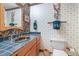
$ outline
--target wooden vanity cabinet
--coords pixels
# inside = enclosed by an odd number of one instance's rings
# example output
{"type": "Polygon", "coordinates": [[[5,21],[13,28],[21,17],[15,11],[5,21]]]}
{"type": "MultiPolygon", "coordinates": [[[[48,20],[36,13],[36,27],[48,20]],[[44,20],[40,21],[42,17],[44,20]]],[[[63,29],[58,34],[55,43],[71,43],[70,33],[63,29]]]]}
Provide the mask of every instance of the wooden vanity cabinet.
{"type": "Polygon", "coordinates": [[[40,39],[41,41],[40,37],[38,37],[36,38],[36,42],[32,47],[32,49],[25,55],[28,56],[38,56],[40,47],[40,39]]]}
{"type": "Polygon", "coordinates": [[[40,47],[40,39],[38,38],[33,39],[32,41],[25,45],[24,46],[13,53],[12,56],[34,56],[38,55],[40,47]]]}

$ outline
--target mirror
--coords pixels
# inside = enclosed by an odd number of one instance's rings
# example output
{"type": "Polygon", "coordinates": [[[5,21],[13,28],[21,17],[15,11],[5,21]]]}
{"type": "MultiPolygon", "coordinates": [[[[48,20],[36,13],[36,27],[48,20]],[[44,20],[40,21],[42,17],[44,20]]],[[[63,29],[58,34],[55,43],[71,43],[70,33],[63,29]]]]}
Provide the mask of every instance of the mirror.
{"type": "Polygon", "coordinates": [[[8,27],[14,26],[20,28],[22,27],[22,13],[21,8],[19,8],[15,5],[17,4],[13,4],[7,3],[8,4],[4,4],[5,10],[5,14],[4,18],[5,16],[4,23],[5,21],[5,26],[8,27]]]}
{"type": "Polygon", "coordinates": [[[26,32],[29,32],[30,30],[30,15],[29,17],[30,13],[30,7],[28,3],[23,4],[21,3],[4,3],[5,11],[5,26],[8,27],[14,27],[19,28],[26,32]]]}

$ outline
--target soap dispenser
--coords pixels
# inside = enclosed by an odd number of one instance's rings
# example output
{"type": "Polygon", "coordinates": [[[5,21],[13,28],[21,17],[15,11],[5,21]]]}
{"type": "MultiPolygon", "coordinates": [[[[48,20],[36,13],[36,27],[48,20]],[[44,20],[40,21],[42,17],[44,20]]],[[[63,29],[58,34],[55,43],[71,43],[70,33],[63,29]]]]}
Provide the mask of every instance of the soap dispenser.
{"type": "Polygon", "coordinates": [[[34,30],[37,30],[37,21],[35,19],[33,26],[34,30]]]}

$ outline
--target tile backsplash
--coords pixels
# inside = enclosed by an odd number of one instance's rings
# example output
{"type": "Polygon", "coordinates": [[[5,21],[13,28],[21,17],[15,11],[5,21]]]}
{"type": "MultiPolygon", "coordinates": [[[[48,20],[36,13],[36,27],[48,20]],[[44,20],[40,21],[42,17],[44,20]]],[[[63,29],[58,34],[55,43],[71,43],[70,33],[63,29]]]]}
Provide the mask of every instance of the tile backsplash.
{"type": "Polygon", "coordinates": [[[61,4],[61,14],[60,18],[62,18],[59,20],[66,21],[68,22],[66,24],[62,24],[60,32],[64,35],[64,37],[67,41],[69,44],[70,45],[75,48],[78,53],[79,53],[79,4],[75,3],[69,3],[65,4],[61,4]]]}

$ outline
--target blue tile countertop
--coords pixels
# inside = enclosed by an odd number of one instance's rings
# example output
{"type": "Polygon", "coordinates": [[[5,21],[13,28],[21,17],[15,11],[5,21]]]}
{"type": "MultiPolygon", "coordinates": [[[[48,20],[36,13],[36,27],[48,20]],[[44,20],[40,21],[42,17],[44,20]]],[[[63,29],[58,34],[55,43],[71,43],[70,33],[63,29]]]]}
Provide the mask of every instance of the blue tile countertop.
{"type": "Polygon", "coordinates": [[[26,44],[29,44],[27,43],[31,41],[37,36],[39,36],[34,34],[36,33],[33,34],[32,32],[32,36],[31,34],[29,39],[25,39],[18,42],[12,42],[9,40],[5,40],[7,41],[0,42],[0,56],[10,56],[12,54],[14,54],[12,53],[19,49],[26,44]]]}

